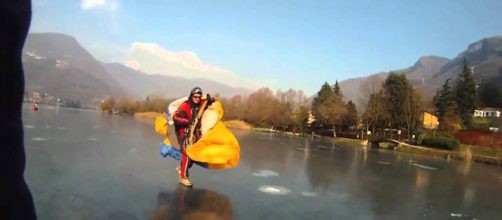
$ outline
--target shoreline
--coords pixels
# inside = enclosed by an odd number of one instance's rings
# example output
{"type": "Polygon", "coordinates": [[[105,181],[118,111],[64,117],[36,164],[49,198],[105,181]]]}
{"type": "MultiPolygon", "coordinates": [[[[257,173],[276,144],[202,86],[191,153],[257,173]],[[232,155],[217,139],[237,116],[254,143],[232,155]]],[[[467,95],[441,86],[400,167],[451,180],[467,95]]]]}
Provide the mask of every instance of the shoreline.
{"type": "MultiPolygon", "coordinates": [[[[466,145],[462,145],[456,150],[447,150],[431,148],[427,147],[402,143],[394,149],[390,148],[383,147],[379,147],[379,149],[393,150],[394,151],[414,154],[438,157],[442,157],[446,160],[452,160],[450,159],[460,160],[468,162],[474,162],[494,165],[498,166],[502,166],[502,149],[496,149],[489,147],[476,146],[466,145]]],[[[366,140],[342,138],[324,137],[320,137],[330,141],[335,144],[338,144],[342,146],[353,147],[363,147],[361,148],[369,147],[366,140]]]]}
{"type": "MultiPolygon", "coordinates": [[[[502,165],[502,149],[497,149],[489,147],[467,145],[461,144],[458,150],[449,150],[439,149],[402,143],[398,147],[380,146],[378,149],[421,155],[436,157],[441,157],[448,161],[452,159],[470,162],[474,162],[500,166],[502,165]]],[[[329,141],[334,144],[344,147],[369,148],[368,144],[368,140],[353,139],[337,137],[325,137],[316,135],[314,138],[329,141]]]]}
{"type": "MultiPolygon", "coordinates": [[[[456,160],[469,161],[500,166],[502,165],[502,149],[487,147],[467,145],[462,145],[456,150],[450,150],[438,149],[414,145],[404,143],[400,143],[398,147],[392,148],[380,146],[379,149],[384,149],[407,153],[437,157],[441,157],[447,160],[455,159],[456,160]]],[[[368,140],[353,139],[337,137],[325,137],[317,135],[313,138],[326,140],[338,145],[345,147],[356,147],[363,148],[368,147],[368,140]]],[[[265,132],[254,128],[250,125],[240,120],[230,120],[228,121],[224,121],[225,125],[230,129],[235,129],[256,132],[265,132]]],[[[164,114],[165,113],[151,112],[140,112],[133,115],[139,121],[153,123],[156,117],[164,114]]],[[[298,137],[298,135],[290,134],[283,132],[271,132],[273,133],[282,134],[293,137],[298,137]]],[[[309,137],[308,135],[302,137],[309,137]]]]}
{"type": "Polygon", "coordinates": [[[474,146],[468,145],[462,145],[456,150],[444,150],[406,144],[401,144],[403,145],[397,148],[396,147],[396,151],[410,153],[414,153],[424,155],[434,156],[438,156],[444,158],[445,160],[449,160],[453,159],[458,160],[469,162],[473,162],[489,164],[498,166],[502,165],[501,151],[497,149],[493,149],[489,147],[474,146]],[[479,152],[480,150],[485,151],[493,151],[493,154],[484,154],[479,152]]]}
{"type": "MultiPolygon", "coordinates": [[[[153,112],[136,112],[138,113],[134,113],[133,117],[139,121],[143,122],[154,123],[156,117],[160,116],[165,115],[165,113],[153,112]]],[[[227,121],[223,121],[223,122],[227,128],[231,129],[235,129],[249,131],[253,130],[252,126],[240,120],[229,120],[227,121]]]]}
{"type": "Polygon", "coordinates": [[[154,119],[158,116],[164,115],[166,113],[152,112],[137,112],[136,114],[135,112],[133,116],[136,118],[145,119],[149,119],[156,120],[154,119]]]}
{"type": "Polygon", "coordinates": [[[139,113],[134,113],[133,117],[138,121],[144,123],[152,124],[152,126],[155,122],[155,118],[164,114],[165,113],[151,112],[137,112],[139,113]]]}

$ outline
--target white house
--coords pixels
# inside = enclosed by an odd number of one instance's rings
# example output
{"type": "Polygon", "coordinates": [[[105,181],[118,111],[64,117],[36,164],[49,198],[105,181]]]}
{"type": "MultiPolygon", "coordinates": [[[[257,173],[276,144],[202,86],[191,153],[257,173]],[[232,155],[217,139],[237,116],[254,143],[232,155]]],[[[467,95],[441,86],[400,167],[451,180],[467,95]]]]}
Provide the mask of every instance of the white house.
{"type": "Polygon", "coordinates": [[[501,117],[501,110],[496,108],[479,108],[481,109],[476,109],[474,112],[474,117],[501,117]]]}

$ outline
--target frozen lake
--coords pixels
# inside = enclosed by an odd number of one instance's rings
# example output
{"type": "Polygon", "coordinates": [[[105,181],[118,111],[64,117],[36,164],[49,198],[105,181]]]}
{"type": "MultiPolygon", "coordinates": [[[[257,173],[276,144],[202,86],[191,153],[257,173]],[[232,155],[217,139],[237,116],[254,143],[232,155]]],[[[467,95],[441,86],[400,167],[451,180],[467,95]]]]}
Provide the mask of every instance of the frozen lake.
{"type": "Polygon", "coordinates": [[[39,219],[57,220],[78,219],[284,219],[502,219],[502,169],[496,166],[467,163],[382,150],[342,147],[315,140],[277,135],[234,131],[241,145],[241,162],[235,170],[213,171],[194,166],[191,170],[191,178],[194,183],[193,190],[178,186],[175,168],[179,162],[169,158],[162,158],[159,154],[159,144],[163,139],[153,131],[153,125],[128,117],[104,115],[98,112],[41,106],[39,112],[31,112],[29,106],[24,106],[23,115],[27,161],[25,176],[33,195],[39,219]]]}

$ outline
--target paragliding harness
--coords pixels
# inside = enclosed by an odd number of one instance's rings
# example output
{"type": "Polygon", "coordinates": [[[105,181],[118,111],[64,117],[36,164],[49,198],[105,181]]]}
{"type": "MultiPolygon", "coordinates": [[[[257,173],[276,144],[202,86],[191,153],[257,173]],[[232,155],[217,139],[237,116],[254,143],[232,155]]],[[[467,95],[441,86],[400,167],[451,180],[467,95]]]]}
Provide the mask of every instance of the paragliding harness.
{"type": "Polygon", "coordinates": [[[195,142],[195,136],[191,137],[190,136],[190,132],[191,134],[190,130],[191,126],[184,129],[184,134],[183,143],[182,147],[186,150],[191,146],[190,142],[195,142]],[[192,139],[192,141],[189,140],[192,139]]]}
{"type": "Polygon", "coordinates": [[[192,122],[188,128],[185,128],[184,133],[185,131],[184,140],[183,139],[184,143],[185,150],[187,149],[197,141],[196,138],[197,138],[195,134],[197,127],[198,124],[201,118],[204,111],[208,106],[208,104],[210,97],[209,95],[206,95],[206,99],[200,107],[197,113],[196,117],[192,122]]]}

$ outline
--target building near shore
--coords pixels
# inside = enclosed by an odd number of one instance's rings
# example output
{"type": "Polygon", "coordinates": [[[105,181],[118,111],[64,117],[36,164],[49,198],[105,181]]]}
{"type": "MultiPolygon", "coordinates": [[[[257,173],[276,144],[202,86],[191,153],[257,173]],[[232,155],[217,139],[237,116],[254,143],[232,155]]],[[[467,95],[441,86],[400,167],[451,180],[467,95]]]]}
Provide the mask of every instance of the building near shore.
{"type": "Polygon", "coordinates": [[[430,129],[437,129],[439,123],[438,118],[435,114],[425,111],[424,112],[423,110],[421,119],[423,128],[430,129]]]}
{"type": "Polygon", "coordinates": [[[489,108],[483,108],[475,109],[474,113],[474,117],[497,117],[497,118],[501,117],[501,110],[496,108],[492,108],[488,107],[489,108]]]}

